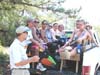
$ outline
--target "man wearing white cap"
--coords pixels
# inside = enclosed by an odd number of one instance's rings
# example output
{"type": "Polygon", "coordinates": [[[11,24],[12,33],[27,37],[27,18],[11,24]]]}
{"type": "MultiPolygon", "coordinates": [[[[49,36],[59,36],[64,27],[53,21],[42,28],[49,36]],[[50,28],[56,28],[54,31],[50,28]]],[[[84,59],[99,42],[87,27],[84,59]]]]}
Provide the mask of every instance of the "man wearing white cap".
{"type": "Polygon", "coordinates": [[[27,27],[23,26],[19,26],[16,30],[16,32],[17,36],[13,42],[10,47],[10,65],[11,71],[12,69],[11,75],[30,75],[29,70],[28,70],[30,66],[29,67],[29,63],[34,62],[38,62],[39,61],[39,57],[38,56],[34,56],[30,58],[27,57],[26,53],[26,49],[22,44],[23,41],[26,40],[28,34],[27,31],[27,27]]]}

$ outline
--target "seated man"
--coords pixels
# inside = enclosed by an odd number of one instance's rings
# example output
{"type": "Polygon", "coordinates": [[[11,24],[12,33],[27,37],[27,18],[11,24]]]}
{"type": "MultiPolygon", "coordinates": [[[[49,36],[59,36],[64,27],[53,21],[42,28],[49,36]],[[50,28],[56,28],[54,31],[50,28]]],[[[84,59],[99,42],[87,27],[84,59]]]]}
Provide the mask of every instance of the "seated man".
{"type": "Polygon", "coordinates": [[[85,40],[91,39],[91,35],[89,33],[85,28],[85,24],[84,20],[77,20],[76,23],[76,27],[77,29],[73,32],[72,37],[67,41],[69,42],[65,42],[67,43],[58,50],[59,52],[64,51],[65,47],[69,45],[73,46],[72,47],[72,49],[69,53],[68,51],[69,56],[75,56],[76,54],[82,52],[78,50],[82,50],[82,46],[81,48],[82,44],[82,42],[85,40]],[[75,40],[75,43],[73,44],[70,43],[74,40],[75,40]]]}

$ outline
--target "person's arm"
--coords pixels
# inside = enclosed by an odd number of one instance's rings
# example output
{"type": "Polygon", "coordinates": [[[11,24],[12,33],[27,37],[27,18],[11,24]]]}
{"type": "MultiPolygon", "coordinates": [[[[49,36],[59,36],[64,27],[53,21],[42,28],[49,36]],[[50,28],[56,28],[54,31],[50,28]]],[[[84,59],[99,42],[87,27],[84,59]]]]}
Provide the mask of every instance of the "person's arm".
{"type": "Polygon", "coordinates": [[[63,45],[65,46],[63,46],[60,48],[59,48],[58,52],[60,52],[64,51],[64,49],[69,43],[70,45],[71,40],[72,41],[75,34],[75,30],[72,34],[72,35],[68,41],[63,45]]]}
{"type": "Polygon", "coordinates": [[[21,61],[17,63],[14,64],[17,66],[22,66],[32,62],[38,62],[40,58],[38,56],[34,56],[26,60],[21,61]]]}
{"type": "Polygon", "coordinates": [[[32,34],[36,40],[40,42],[41,44],[41,41],[38,37],[36,33],[36,30],[33,26],[32,30],[32,34]]]}
{"type": "Polygon", "coordinates": [[[70,43],[73,39],[75,32],[76,31],[74,31],[71,36],[69,40],[64,44],[65,45],[61,47],[64,48],[69,44],[70,44],[70,43]]]}
{"type": "Polygon", "coordinates": [[[43,30],[39,31],[41,32],[41,37],[44,42],[47,43],[48,41],[46,37],[46,35],[44,31],[43,30]]]}

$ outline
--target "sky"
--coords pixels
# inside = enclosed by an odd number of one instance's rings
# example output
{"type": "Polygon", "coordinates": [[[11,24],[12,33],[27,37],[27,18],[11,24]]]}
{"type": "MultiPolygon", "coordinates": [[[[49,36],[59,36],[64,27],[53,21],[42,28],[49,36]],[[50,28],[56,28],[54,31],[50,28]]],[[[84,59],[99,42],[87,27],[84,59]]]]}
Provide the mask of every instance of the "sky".
{"type": "Polygon", "coordinates": [[[82,18],[83,19],[84,19],[90,23],[90,24],[95,25],[100,25],[100,15],[99,17],[100,13],[100,0],[66,0],[66,1],[63,5],[63,6],[65,9],[72,8],[80,8],[81,5],[82,9],[79,14],[82,18]]]}

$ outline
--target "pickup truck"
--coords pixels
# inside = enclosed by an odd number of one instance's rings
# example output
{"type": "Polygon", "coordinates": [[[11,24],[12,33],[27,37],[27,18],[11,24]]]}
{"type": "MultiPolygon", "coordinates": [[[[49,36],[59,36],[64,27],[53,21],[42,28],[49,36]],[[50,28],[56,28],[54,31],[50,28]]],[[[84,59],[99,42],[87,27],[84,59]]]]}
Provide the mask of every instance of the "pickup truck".
{"type": "MultiPolygon", "coordinates": [[[[81,74],[84,75],[98,75],[96,73],[99,66],[96,65],[99,64],[100,64],[100,43],[100,39],[97,33],[92,34],[94,35],[96,43],[97,42],[99,46],[99,47],[96,47],[94,43],[91,43],[94,45],[90,48],[85,50],[85,52],[83,54],[82,66],[82,70],[81,74]]],[[[66,36],[69,37],[70,37],[73,31],[64,31],[66,32],[66,36]]],[[[71,60],[73,59],[68,59],[71,60]]],[[[79,68],[78,67],[78,69],[79,69],[79,68]]]]}

